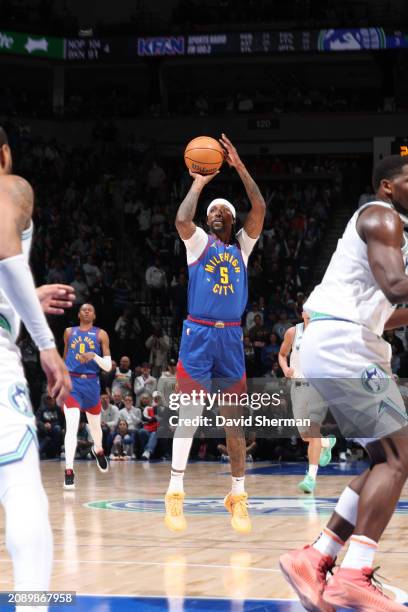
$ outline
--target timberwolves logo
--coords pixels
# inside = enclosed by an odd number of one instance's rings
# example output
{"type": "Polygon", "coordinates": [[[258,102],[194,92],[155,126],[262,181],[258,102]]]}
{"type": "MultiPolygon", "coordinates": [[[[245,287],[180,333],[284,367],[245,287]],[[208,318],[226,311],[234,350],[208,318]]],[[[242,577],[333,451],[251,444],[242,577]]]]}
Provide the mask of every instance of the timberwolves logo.
{"type": "MultiPolygon", "coordinates": [[[[333,512],[337,503],[337,498],[317,498],[291,497],[252,497],[249,502],[249,508],[252,515],[271,516],[328,516],[333,512]]],[[[93,501],[84,505],[88,508],[93,509],[111,510],[129,512],[139,512],[164,513],[164,501],[160,499],[142,499],[128,499],[93,501]]],[[[184,501],[184,512],[189,515],[227,515],[222,498],[189,498],[184,501]]],[[[408,515],[408,501],[400,501],[396,510],[397,514],[408,515]]]]}
{"type": "Polygon", "coordinates": [[[361,379],[363,388],[367,391],[373,394],[377,394],[384,393],[388,389],[390,380],[389,376],[382,368],[374,364],[369,366],[362,372],[361,379]]]}
{"type": "Polygon", "coordinates": [[[33,414],[31,404],[29,397],[27,388],[25,384],[21,383],[13,383],[9,388],[8,392],[8,396],[11,406],[19,413],[25,416],[31,417],[33,414]]]}
{"type": "Polygon", "coordinates": [[[386,38],[383,28],[373,28],[327,29],[329,30],[320,30],[318,40],[318,49],[321,51],[355,51],[386,48],[386,38]]]}

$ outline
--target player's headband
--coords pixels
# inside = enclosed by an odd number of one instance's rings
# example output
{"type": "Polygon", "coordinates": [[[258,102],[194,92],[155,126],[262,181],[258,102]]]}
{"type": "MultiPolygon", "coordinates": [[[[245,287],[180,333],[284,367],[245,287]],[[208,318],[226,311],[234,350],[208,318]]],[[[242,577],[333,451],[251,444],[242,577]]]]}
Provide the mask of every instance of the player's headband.
{"type": "Polygon", "coordinates": [[[227,207],[230,211],[234,219],[236,218],[236,212],[234,207],[230,202],[225,199],[221,198],[215,198],[209,205],[207,209],[207,217],[208,215],[210,210],[213,205],[222,205],[227,207]]]}

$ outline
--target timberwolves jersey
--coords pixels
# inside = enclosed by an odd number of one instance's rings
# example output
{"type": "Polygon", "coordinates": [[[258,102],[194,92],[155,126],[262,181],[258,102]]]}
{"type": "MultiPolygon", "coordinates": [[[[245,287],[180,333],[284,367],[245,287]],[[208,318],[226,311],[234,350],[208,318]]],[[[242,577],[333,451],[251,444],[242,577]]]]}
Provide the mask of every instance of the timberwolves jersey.
{"type": "Polygon", "coordinates": [[[79,355],[88,352],[93,352],[101,356],[101,346],[99,340],[99,328],[93,326],[87,331],[81,330],[79,325],[71,328],[67,343],[67,350],[65,362],[69,372],[79,374],[99,374],[99,366],[92,360],[83,364],[79,360],[79,355]]]}
{"type": "Polygon", "coordinates": [[[303,374],[301,369],[299,353],[300,349],[301,341],[303,337],[304,331],[304,323],[298,323],[295,328],[295,335],[292,346],[290,357],[290,368],[292,368],[294,372],[293,374],[293,378],[303,378],[303,374]]]}
{"type": "Polygon", "coordinates": [[[248,294],[247,272],[238,239],[234,244],[227,245],[212,235],[207,235],[207,245],[198,259],[189,265],[188,306],[188,311],[191,316],[198,318],[203,318],[227,321],[239,321],[246,307],[248,294]]]}
{"type": "MultiPolygon", "coordinates": [[[[337,318],[354,322],[366,327],[378,336],[383,334],[385,322],[389,319],[395,308],[388,300],[373,275],[369,264],[367,246],[358,233],[357,228],[357,221],[362,211],[371,206],[379,206],[395,210],[391,204],[380,201],[374,201],[366,204],[354,213],[338,243],[322,281],[313,291],[304,305],[304,310],[312,315],[313,321],[322,318],[337,318]]],[[[404,243],[401,250],[406,265],[408,255],[408,241],[407,236],[404,232],[404,243]]],[[[407,217],[399,213],[402,222],[407,226],[408,222],[407,217]]]]}

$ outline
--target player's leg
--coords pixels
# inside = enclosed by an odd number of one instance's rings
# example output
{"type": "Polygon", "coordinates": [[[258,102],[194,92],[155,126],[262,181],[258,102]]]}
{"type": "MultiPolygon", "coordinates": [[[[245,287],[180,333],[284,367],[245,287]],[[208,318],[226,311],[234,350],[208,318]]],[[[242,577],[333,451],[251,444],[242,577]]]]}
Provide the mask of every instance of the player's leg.
{"type": "Polygon", "coordinates": [[[372,582],[374,557],[381,537],[393,514],[408,476],[408,450],[406,442],[408,427],[370,444],[368,448],[372,462],[372,467],[360,492],[356,524],[350,542],[349,548],[338,571],[325,589],[324,600],[334,606],[342,606],[362,609],[366,606],[371,606],[370,609],[401,611],[406,608],[388,599],[372,582]]]}
{"type": "Polygon", "coordinates": [[[64,488],[70,490],[75,489],[74,476],[74,462],[77,445],[77,436],[80,419],[80,401],[75,397],[72,394],[66,401],[64,405],[64,414],[66,422],[66,430],[64,439],[65,457],[65,471],[64,488]]]}
{"type": "Polygon", "coordinates": [[[202,402],[192,395],[203,388],[203,383],[209,378],[212,362],[211,351],[207,348],[212,329],[185,320],[183,326],[183,333],[180,347],[179,360],[177,366],[177,390],[186,396],[190,395],[192,401],[180,402],[178,413],[178,424],[173,437],[171,473],[169,485],[165,498],[166,510],[165,523],[168,528],[174,531],[182,531],[187,527],[183,512],[184,488],[184,475],[188,460],[194,435],[197,429],[197,425],[190,424],[186,421],[201,416],[204,406],[202,402]]]}
{"type": "MultiPolygon", "coordinates": [[[[219,405],[220,414],[226,418],[239,418],[243,416],[243,407],[238,404],[240,397],[247,391],[245,364],[242,339],[242,331],[240,327],[231,327],[229,328],[215,330],[217,336],[214,340],[212,350],[214,355],[213,380],[213,391],[222,391],[223,401],[219,405]]],[[[240,426],[229,426],[225,426],[226,442],[231,469],[231,490],[224,500],[225,507],[231,514],[231,525],[238,533],[249,533],[252,529],[247,502],[248,496],[245,490],[246,445],[244,429],[240,426]]]]}
{"type": "Polygon", "coordinates": [[[305,493],[312,493],[315,489],[320,457],[322,448],[320,434],[320,429],[319,425],[315,423],[311,423],[310,427],[306,430],[301,429],[300,432],[302,440],[308,444],[308,470],[303,480],[298,484],[298,488],[305,493]]]}
{"type": "Polygon", "coordinates": [[[109,469],[109,465],[105,455],[102,443],[103,434],[101,424],[101,402],[98,400],[97,404],[93,406],[85,408],[88,425],[93,442],[92,453],[96,461],[97,467],[102,473],[106,473],[109,469]]]}
{"type": "Polygon", "coordinates": [[[327,574],[334,566],[336,558],[348,539],[353,533],[357,519],[357,511],[359,500],[359,496],[370,472],[366,470],[349,484],[340,496],[335,509],[327,525],[322,531],[316,541],[311,545],[294,550],[281,556],[280,561],[280,566],[286,578],[300,598],[305,608],[309,610],[322,610],[326,612],[333,612],[334,608],[323,600],[327,574]]]}
{"type": "MultiPolygon", "coordinates": [[[[38,451],[33,439],[22,460],[0,466],[0,500],[5,510],[6,520],[6,547],[13,561],[14,584],[14,590],[24,590],[37,591],[48,590],[52,566],[52,535],[48,515],[48,501],[42,485],[39,464],[38,451]]],[[[46,607],[39,607],[35,610],[46,610],[46,607]]],[[[28,608],[18,607],[20,611],[28,608]]]]}

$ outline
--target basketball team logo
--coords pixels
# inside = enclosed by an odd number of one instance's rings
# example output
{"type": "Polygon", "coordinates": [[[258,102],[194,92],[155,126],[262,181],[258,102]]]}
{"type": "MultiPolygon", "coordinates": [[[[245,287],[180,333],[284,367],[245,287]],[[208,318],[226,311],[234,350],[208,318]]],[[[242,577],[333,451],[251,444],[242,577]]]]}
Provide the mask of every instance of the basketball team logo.
{"type": "Polygon", "coordinates": [[[383,28],[372,27],[370,28],[331,29],[320,30],[318,38],[318,51],[355,51],[381,49],[386,48],[386,37],[383,28]]]}
{"type": "Polygon", "coordinates": [[[27,387],[24,383],[13,383],[9,388],[8,392],[8,396],[10,404],[18,413],[27,416],[33,416],[33,413],[27,387]]]}
{"type": "MultiPolygon", "coordinates": [[[[302,517],[314,515],[327,516],[333,512],[338,500],[334,498],[323,497],[306,499],[297,497],[251,497],[249,504],[251,515],[266,516],[298,516],[302,517]]],[[[89,502],[83,505],[88,508],[93,509],[132,512],[164,513],[164,504],[162,499],[149,499],[139,498],[135,499],[102,500],[89,502]]],[[[205,515],[226,514],[222,498],[193,498],[184,499],[184,512],[189,515],[205,515]]],[[[408,500],[400,501],[396,510],[397,514],[408,515],[408,500]]]]}
{"type": "Polygon", "coordinates": [[[381,394],[386,392],[389,386],[390,378],[388,374],[378,365],[372,364],[363,370],[361,376],[361,380],[363,388],[367,391],[373,394],[381,394]]]}

